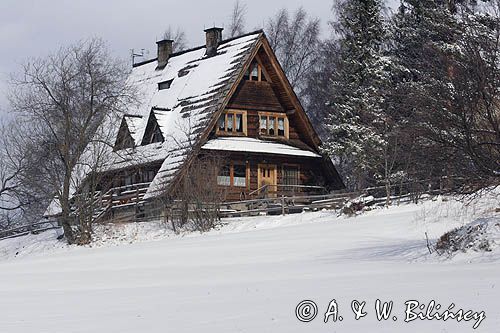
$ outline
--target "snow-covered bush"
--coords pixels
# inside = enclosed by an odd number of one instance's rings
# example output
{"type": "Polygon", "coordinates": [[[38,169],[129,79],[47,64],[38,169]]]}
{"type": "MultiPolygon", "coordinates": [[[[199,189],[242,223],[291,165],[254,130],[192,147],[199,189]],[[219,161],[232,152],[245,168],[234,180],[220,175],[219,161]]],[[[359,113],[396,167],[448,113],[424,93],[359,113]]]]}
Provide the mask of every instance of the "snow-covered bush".
{"type": "Polygon", "coordinates": [[[483,252],[489,252],[494,250],[500,243],[500,218],[493,217],[480,219],[458,228],[456,228],[442,235],[435,245],[436,251],[439,255],[451,255],[457,252],[466,252],[470,251],[483,252]]]}

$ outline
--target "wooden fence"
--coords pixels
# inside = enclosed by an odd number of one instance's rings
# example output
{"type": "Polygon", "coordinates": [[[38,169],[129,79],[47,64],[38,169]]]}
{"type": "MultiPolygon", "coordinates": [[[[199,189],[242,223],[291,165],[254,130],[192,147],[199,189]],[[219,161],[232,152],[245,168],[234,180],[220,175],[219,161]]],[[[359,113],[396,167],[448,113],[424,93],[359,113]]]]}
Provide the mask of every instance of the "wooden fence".
{"type": "MultiPolygon", "coordinates": [[[[385,186],[379,186],[351,192],[339,191],[333,193],[308,195],[307,194],[285,195],[219,203],[217,207],[219,218],[247,216],[257,216],[261,214],[271,214],[275,215],[295,213],[325,209],[341,210],[347,202],[357,198],[370,197],[369,205],[385,205],[387,200],[385,193],[385,186]]],[[[111,189],[103,194],[99,194],[95,203],[99,210],[96,216],[96,221],[111,209],[123,207],[129,205],[137,205],[143,203],[142,198],[148,183],[143,183],[111,189]]],[[[412,201],[416,202],[422,194],[439,194],[444,191],[440,188],[434,188],[423,181],[418,184],[412,183],[396,184],[391,186],[392,192],[398,192],[390,197],[391,203],[396,203],[412,201]],[[416,185],[419,189],[415,190],[416,185]]],[[[0,231],[0,240],[26,235],[30,233],[37,233],[61,227],[54,221],[42,221],[37,223],[15,227],[7,230],[0,231]]],[[[124,222],[130,220],[141,222],[156,220],[164,218],[165,207],[152,207],[148,217],[127,216],[117,217],[113,222],[124,222]]],[[[180,202],[174,202],[173,207],[169,207],[169,213],[174,214],[182,214],[180,209],[175,208],[175,204],[180,202]]],[[[214,209],[212,204],[206,204],[210,209],[214,209]]]]}
{"type": "Polygon", "coordinates": [[[62,227],[55,221],[41,221],[35,223],[24,225],[18,226],[8,229],[0,231],[0,241],[6,239],[18,237],[30,234],[35,234],[43,232],[49,230],[58,229],[62,227]]]}

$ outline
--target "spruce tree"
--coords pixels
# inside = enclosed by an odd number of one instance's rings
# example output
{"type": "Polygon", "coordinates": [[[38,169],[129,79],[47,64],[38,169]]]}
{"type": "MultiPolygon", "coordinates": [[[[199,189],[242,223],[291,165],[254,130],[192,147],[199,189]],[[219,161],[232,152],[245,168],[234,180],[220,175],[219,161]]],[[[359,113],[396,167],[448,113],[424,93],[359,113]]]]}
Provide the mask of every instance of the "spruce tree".
{"type": "Polygon", "coordinates": [[[495,7],[488,10],[487,0],[479,7],[475,1],[427,0],[403,0],[399,10],[393,19],[392,48],[397,70],[393,102],[408,127],[404,130],[411,134],[412,140],[406,143],[405,153],[413,155],[411,177],[423,179],[441,176],[467,178],[477,178],[492,177],[499,168],[500,131],[498,127],[498,111],[497,104],[499,87],[498,37],[500,33],[500,18],[495,7]]]}
{"type": "Polygon", "coordinates": [[[412,139],[404,142],[406,158],[411,161],[407,174],[408,179],[427,179],[445,175],[450,176],[455,173],[453,166],[463,157],[458,151],[446,149],[441,141],[446,138],[438,139],[433,133],[443,133],[437,129],[457,120],[447,119],[450,104],[453,100],[454,89],[451,79],[454,66],[454,54],[458,49],[458,41],[460,37],[460,25],[455,15],[456,4],[449,1],[433,0],[402,0],[399,10],[393,19],[393,25],[391,31],[392,51],[395,61],[395,82],[392,102],[398,111],[400,118],[405,124],[405,131],[412,139]]]}
{"type": "Polygon", "coordinates": [[[339,5],[339,21],[333,25],[339,37],[340,57],[337,71],[332,79],[330,109],[327,128],[328,136],[324,149],[341,163],[341,167],[349,187],[354,188],[363,188],[370,180],[387,178],[386,172],[379,173],[383,164],[389,140],[390,125],[391,121],[386,112],[386,97],[387,89],[390,85],[390,60],[385,54],[385,41],[386,34],[382,12],[382,0],[348,0],[339,5]]]}

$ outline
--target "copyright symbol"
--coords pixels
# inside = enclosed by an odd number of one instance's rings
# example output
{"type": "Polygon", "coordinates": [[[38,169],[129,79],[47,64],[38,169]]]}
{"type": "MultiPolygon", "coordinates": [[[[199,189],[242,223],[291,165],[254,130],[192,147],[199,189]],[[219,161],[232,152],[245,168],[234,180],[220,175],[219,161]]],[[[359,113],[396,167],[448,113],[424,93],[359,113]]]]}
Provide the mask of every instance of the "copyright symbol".
{"type": "Polygon", "coordinates": [[[312,301],[308,300],[304,300],[298,304],[295,310],[295,314],[298,320],[302,322],[310,322],[316,318],[318,312],[318,308],[316,304],[312,301]]]}

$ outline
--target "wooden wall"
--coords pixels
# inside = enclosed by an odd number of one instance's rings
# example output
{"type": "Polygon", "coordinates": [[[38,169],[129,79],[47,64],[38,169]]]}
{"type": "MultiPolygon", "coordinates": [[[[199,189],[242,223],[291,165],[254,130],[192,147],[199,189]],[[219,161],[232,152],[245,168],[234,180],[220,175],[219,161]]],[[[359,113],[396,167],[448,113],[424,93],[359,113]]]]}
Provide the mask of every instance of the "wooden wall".
{"type": "MultiPolygon", "coordinates": [[[[265,111],[286,114],[286,111],[282,104],[277,97],[270,83],[266,82],[248,81],[242,81],[236,91],[226,109],[247,110],[247,123],[248,137],[259,138],[259,112],[265,111]]],[[[287,114],[289,125],[289,139],[291,144],[306,149],[311,149],[304,137],[300,132],[298,125],[298,118],[293,114],[287,114]]]]}
{"type": "MultiPolygon", "coordinates": [[[[247,165],[247,188],[229,186],[221,187],[226,193],[226,201],[239,200],[244,197],[248,198],[249,193],[258,189],[258,164],[272,164],[277,166],[277,185],[283,185],[283,166],[290,165],[298,166],[300,175],[299,185],[327,186],[326,180],[323,175],[324,173],[320,162],[320,158],[293,157],[281,155],[275,155],[235,153],[229,154],[226,152],[220,152],[220,154],[226,154],[226,159],[227,163],[243,164],[247,165]]],[[[211,155],[217,152],[210,151],[211,155]]]]}

